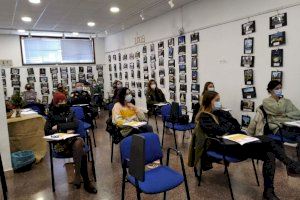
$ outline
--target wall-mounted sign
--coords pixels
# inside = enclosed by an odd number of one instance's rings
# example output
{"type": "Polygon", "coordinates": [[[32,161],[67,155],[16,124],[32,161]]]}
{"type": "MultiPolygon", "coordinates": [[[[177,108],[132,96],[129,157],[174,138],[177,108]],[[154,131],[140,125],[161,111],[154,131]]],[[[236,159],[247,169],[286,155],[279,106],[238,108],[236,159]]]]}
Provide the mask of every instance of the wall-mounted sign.
{"type": "Polygon", "coordinates": [[[138,36],[134,38],[135,42],[135,45],[143,43],[145,43],[145,37],[143,34],[142,36],[138,36]]]}

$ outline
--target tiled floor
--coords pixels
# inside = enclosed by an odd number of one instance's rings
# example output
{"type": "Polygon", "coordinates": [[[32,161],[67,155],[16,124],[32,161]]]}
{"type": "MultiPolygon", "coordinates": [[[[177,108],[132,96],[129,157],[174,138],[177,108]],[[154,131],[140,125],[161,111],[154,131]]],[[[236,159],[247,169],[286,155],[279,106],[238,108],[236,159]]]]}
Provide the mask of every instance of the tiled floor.
{"type": "MultiPolygon", "coordinates": [[[[110,140],[109,136],[105,131],[106,126],[105,122],[108,116],[106,112],[102,112],[98,124],[98,128],[96,131],[96,138],[97,146],[94,150],[94,154],[96,162],[97,184],[98,194],[94,195],[86,193],[83,189],[76,190],[68,183],[63,160],[54,160],[56,183],[56,192],[52,193],[51,183],[49,155],[40,163],[34,166],[31,171],[16,174],[7,180],[9,189],[9,199],[22,200],[49,200],[56,199],[61,200],[68,199],[72,200],[87,199],[107,200],[120,199],[121,189],[121,170],[119,152],[118,146],[115,146],[115,152],[113,164],[110,161],[110,140]]],[[[191,199],[230,199],[230,195],[225,175],[223,173],[223,166],[219,165],[214,165],[214,169],[203,173],[203,181],[200,187],[197,186],[197,182],[193,173],[193,169],[186,166],[187,175],[191,199]]],[[[230,165],[229,170],[232,182],[235,199],[239,200],[262,199],[263,183],[261,171],[262,163],[260,162],[258,166],[258,173],[261,186],[257,187],[252,166],[250,161],[244,161],[246,162],[230,165]]],[[[300,199],[300,178],[287,177],[284,166],[278,162],[277,164],[275,182],[277,195],[282,199],[286,199],[293,200],[300,199]]],[[[180,187],[168,192],[167,199],[181,200],[186,198],[184,187],[182,184],[180,187]]],[[[183,152],[185,163],[187,163],[187,156],[190,138],[182,140],[182,133],[178,133],[178,139],[179,149],[183,152]]],[[[135,189],[130,184],[126,184],[126,199],[136,199],[135,189]]],[[[166,135],[165,140],[165,149],[169,146],[174,146],[174,140],[172,135],[166,135]]],[[[180,170],[179,160],[175,156],[171,156],[171,165],[176,169],[180,170]]],[[[161,195],[142,195],[142,199],[161,199],[164,197],[161,195]]],[[[149,121],[156,130],[154,119],[149,121]]],[[[159,122],[160,132],[160,137],[162,132],[162,124],[159,122]]]]}

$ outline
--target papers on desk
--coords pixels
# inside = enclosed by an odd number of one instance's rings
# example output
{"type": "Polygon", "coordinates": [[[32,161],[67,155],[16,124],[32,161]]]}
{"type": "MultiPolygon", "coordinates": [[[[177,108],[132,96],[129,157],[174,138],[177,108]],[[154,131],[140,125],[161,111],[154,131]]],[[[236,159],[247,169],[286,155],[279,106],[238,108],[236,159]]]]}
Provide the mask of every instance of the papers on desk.
{"type": "Polygon", "coordinates": [[[152,104],[155,106],[161,107],[164,106],[169,104],[167,103],[158,103],[156,104],[152,104]]]}
{"type": "Polygon", "coordinates": [[[300,121],[294,121],[290,122],[285,122],[284,124],[288,126],[300,127],[300,121]]]}
{"type": "Polygon", "coordinates": [[[74,137],[79,136],[79,134],[73,134],[62,133],[58,133],[51,135],[42,137],[48,141],[57,141],[66,140],[66,139],[74,137]]]}
{"type": "Polygon", "coordinates": [[[222,108],[223,111],[231,112],[232,110],[233,109],[226,108],[222,108]]]}
{"type": "Polygon", "coordinates": [[[122,124],[125,126],[129,126],[134,128],[138,128],[147,124],[147,122],[143,122],[131,121],[133,122],[129,122],[122,124]]]}
{"type": "Polygon", "coordinates": [[[26,115],[37,114],[39,114],[31,109],[24,109],[22,110],[21,111],[21,115],[26,115]]]}
{"type": "Polygon", "coordinates": [[[76,105],[72,105],[75,106],[81,107],[88,106],[90,105],[88,104],[74,104],[76,105]]]}
{"type": "Polygon", "coordinates": [[[221,137],[224,139],[225,139],[241,144],[239,145],[244,145],[244,144],[253,142],[258,141],[260,140],[257,138],[242,134],[231,134],[233,135],[228,135],[221,137]]]}

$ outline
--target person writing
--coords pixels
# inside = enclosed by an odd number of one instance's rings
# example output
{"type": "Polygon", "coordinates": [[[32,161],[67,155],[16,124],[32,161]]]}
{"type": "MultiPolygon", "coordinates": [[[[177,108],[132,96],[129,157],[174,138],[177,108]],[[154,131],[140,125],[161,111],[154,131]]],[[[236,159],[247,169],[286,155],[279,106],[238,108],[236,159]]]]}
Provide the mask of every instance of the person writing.
{"type": "MultiPolygon", "coordinates": [[[[93,186],[89,179],[88,172],[87,162],[88,162],[86,153],[84,150],[84,140],[79,137],[75,137],[54,143],[54,152],[65,157],[73,156],[75,167],[75,176],[73,184],[79,190],[81,183],[81,175],[84,182],[84,188],[87,192],[92,193],[97,193],[97,189],[93,186]]],[[[66,96],[60,92],[56,92],[53,96],[53,107],[49,112],[47,120],[45,126],[45,135],[50,135],[61,132],[68,133],[74,133],[78,127],[78,121],[68,105],[66,103],[66,96]]]]}
{"type": "Polygon", "coordinates": [[[117,103],[115,103],[112,112],[112,121],[117,127],[121,129],[121,133],[123,137],[125,137],[129,135],[142,133],[147,132],[153,132],[153,128],[149,125],[144,125],[138,128],[134,128],[130,126],[125,126],[124,124],[128,122],[132,122],[135,121],[137,122],[146,121],[145,118],[144,113],[137,107],[131,103],[132,97],[132,96],[129,89],[125,87],[120,89],[117,103]]]}
{"type": "MultiPolygon", "coordinates": [[[[266,136],[258,136],[261,142],[253,142],[242,145],[230,145],[226,146],[226,155],[232,156],[238,158],[249,158],[258,159],[263,161],[264,190],[263,195],[264,199],[279,199],[274,192],[274,178],[276,166],[275,165],[275,157],[287,166],[287,171],[289,175],[298,176],[300,173],[300,163],[294,161],[287,157],[282,146],[266,136]]],[[[240,125],[236,119],[232,117],[229,112],[221,110],[222,105],[220,100],[220,96],[217,92],[209,91],[203,95],[201,112],[198,113],[196,118],[197,126],[194,133],[195,135],[204,134],[207,136],[216,138],[225,135],[238,133],[242,133],[240,125]]],[[[208,148],[218,152],[223,152],[223,149],[217,144],[211,143],[208,148]]],[[[205,141],[196,141],[196,144],[200,144],[205,141]]],[[[207,159],[204,153],[201,159],[207,159]]],[[[202,145],[196,148],[204,148],[202,145]]],[[[198,137],[202,139],[206,137],[198,137]]]]}
{"type": "Polygon", "coordinates": [[[148,82],[148,86],[146,96],[146,102],[149,116],[151,116],[155,111],[156,106],[153,104],[164,103],[166,102],[165,96],[162,91],[162,90],[157,87],[157,85],[156,81],[152,79],[148,82]]]}

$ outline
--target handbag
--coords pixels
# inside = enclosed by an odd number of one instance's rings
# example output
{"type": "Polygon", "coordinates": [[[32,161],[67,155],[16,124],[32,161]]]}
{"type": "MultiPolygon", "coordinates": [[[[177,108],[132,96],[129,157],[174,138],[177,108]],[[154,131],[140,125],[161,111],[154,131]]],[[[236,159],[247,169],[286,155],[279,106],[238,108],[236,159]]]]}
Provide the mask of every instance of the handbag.
{"type": "Polygon", "coordinates": [[[172,102],[171,107],[170,120],[172,123],[187,124],[189,123],[189,115],[183,115],[181,112],[180,108],[179,103],[175,102],[172,102]]]}

